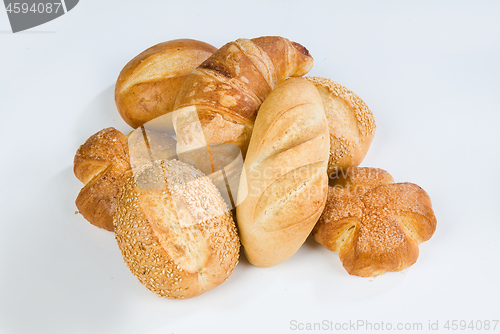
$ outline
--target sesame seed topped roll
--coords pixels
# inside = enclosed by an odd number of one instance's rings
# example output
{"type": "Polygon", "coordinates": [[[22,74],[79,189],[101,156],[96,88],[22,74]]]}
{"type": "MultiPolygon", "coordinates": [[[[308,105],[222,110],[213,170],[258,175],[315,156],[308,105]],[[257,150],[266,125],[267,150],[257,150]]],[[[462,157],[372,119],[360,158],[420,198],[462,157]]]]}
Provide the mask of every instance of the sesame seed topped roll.
{"type": "Polygon", "coordinates": [[[145,166],[142,171],[129,176],[124,187],[115,219],[115,236],[125,261],[129,268],[142,284],[160,296],[175,299],[194,297],[221,284],[229,277],[238,262],[239,250],[239,240],[232,216],[219,192],[208,177],[190,165],[176,160],[161,160],[145,166]]]}

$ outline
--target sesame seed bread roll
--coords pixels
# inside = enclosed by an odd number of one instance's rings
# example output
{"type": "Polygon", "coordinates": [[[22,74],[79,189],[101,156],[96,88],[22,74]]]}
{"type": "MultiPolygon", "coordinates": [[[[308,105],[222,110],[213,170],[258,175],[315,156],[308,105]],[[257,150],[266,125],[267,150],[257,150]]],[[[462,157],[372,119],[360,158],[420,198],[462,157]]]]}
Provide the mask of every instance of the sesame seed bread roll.
{"type": "Polygon", "coordinates": [[[125,261],[131,271],[143,285],[160,296],[173,299],[190,298],[201,294],[217,286],[226,280],[233,271],[238,261],[239,251],[239,240],[232,216],[220,194],[208,177],[190,165],[176,160],[160,160],[146,166],[134,175],[130,172],[121,196],[114,222],[116,239],[125,261]]]}
{"type": "Polygon", "coordinates": [[[355,94],[344,86],[325,78],[319,77],[306,77],[306,79],[313,83],[319,91],[325,111],[328,122],[330,137],[330,153],[328,167],[328,174],[331,175],[340,169],[346,169],[360,164],[366,155],[370,146],[375,133],[376,126],[374,116],[365,103],[355,94]]]}
{"type": "Polygon", "coordinates": [[[324,211],[313,231],[315,240],[331,251],[337,251],[344,267],[349,274],[358,276],[367,277],[380,275],[390,271],[400,271],[414,264],[417,260],[419,252],[418,244],[430,239],[436,228],[437,223],[428,194],[420,187],[411,183],[394,183],[391,175],[382,169],[353,167],[346,175],[339,175],[334,187],[329,187],[327,203],[324,211]]]}
{"type": "Polygon", "coordinates": [[[327,168],[329,149],[328,129],[325,114],[318,91],[310,82],[302,78],[291,78],[276,87],[265,100],[258,113],[250,142],[238,193],[237,220],[241,240],[246,256],[251,263],[260,267],[269,267],[283,262],[295,253],[306,240],[322,212],[326,201],[328,181],[327,168]]]}
{"type": "Polygon", "coordinates": [[[177,39],[158,44],[142,52],[127,63],[118,76],[115,88],[115,100],[118,111],[126,123],[135,128],[157,117],[172,111],[176,96],[188,75],[218,49],[208,44],[200,41],[189,39],[177,39]]]}

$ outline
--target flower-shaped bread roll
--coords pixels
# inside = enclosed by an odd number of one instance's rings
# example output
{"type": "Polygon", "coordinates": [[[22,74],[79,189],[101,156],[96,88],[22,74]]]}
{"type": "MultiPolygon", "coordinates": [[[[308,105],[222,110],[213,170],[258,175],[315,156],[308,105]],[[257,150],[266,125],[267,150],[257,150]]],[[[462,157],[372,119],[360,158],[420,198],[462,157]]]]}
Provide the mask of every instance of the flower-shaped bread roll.
{"type": "Polygon", "coordinates": [[[148,130],[134,130],[127,136],[112,127],[102,130],[88,138],[84,144],[79,147],[74,158],[74,173],[85,185],[81,190],[75,202],[80,214],[93,225],[110,231],[114,231],[113,219],[116,212],[118,202],[127,178],[125,173],[131,169],[135,171],[141,166],[150,162],[152,154],[156,159],[166,159],[175,157],[175,140],[164,133],[148,130]],[[144,137],[148,139],[147,145],[144,137]]]}
{"type": "Polygon", "coordinates": [[[130,169],[129,156],[127,141],[127,136],[112,127],[104,129],[89,137],[85,143],[78,148],[74,160],[74,172],[78,179],[86,185],[81,190],[75,202],[80,214],[92,224],[96,226],[110,231],[114,231],[113,221],[113,217],[116,211],[116,205],[125,181],[123,177],[124,173],[130,169]]]}
{"type": "Polygon", "coordinates": [[[344,267],[349,274],[366,277],[375,276],[391,271],[400,271],[410,266],[416,262],[419,252],[418,245],[431,238],[436,228],[436,221],[429,196],[423,189],[413,183],[394,183],[392,176],[384,170],[373,168],[364,168],[352,167],[344,176],[340,172],[333,187],[329,187],[328,197],[326,207],[313,232],[314,238],[329,250],[338,252],[344,267]]]}

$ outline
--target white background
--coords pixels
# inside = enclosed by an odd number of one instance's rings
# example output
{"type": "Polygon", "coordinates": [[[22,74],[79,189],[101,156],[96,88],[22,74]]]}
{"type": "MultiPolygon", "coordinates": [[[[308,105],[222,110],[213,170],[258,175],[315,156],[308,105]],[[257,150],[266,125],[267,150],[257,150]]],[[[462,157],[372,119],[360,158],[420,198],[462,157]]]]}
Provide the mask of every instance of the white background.
{"type": "MultiPolygon", "coordinates": [[[[438,322],[442,333],[446,320],[500,320],[500,241],[499,197],[500,181],[500,1],[247,1],[83,1],[58,20],[12,35],[5,10],[0,9],[0,108],[2,124],[0,178],[0,333],[290,333],[296,333],[292,321],[303,324],[326,321],[341,324],[362,320],[375,324],[422,323],[426,333],[429,322],[438,322]],[[112,233],[97,229],[75,213],[74,201],[82,185],[71,172],[75,151],[89,136],[110,125],[126,133],[131,130],[119,117],[113,98],[114,83],[122,67],[137,54],[156,43],[177,38],[195,38],[219,47],[240,37],[250,38],[278,34],[305,45],[316,60],[310,75],[329,77],[356,92],[374,112],[378,127],[372,147],[362,165],[387,169],[397,181],[414,182],[430,194],[439,224],[431,240],[421,245],[418,263],[403,272],[386,274],[373,279],[348,276],[336,255],[310,240],[286,263],[266,269],[253,267],[243,257],[232,276],[222,285],[196,298],[178,301],[159,298],[141,285],[125,266],[112,233]]],[[[364,332],[365,326],[353,332],[364,332]]]]}

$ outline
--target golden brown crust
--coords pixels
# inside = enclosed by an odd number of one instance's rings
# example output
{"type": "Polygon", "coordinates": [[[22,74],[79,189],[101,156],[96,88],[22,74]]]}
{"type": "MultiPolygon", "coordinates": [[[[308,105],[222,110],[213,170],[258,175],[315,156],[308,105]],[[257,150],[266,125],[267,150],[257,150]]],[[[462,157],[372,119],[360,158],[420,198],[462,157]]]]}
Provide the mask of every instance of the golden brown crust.
{"type": "Polygon", "coordinates": [[[330,250],[338,252],[339,248],[350,233],[351,229],[355,227],[357,222],[363,215],[363,204],[358,196],[345,189],[334,187],[329,187],[326,204],[323,212],[318,222],[315,227],[313,232],[315,240],[330,250]]]}
{"type": "Polygon", "coordinates": [[[343,188],[358,195],[362,195],[368,191],[380,185],[394,183],[394,179],[387,171],[378,168],[356,167],[338,170],[335,174],[330,174],[330,180],[333,186],[343,188]]]}
{"type": "Polygon", "coordinates": [[[239,241],[233,219],[218,191],[208,178],[191,166],[175,160],[158,162],[145,167],[143,172],[135,176],[129,174],[119,203],[115,223],[115,236],[125,261],[132,272],[147,288],[160,296],[174,299],[194,297],[219,285],[229,277],[238,262],[239,248],[239,241]]]}
{"type": "Polygon", "coordinates": [[[174,122],[177,134],[179,151],[185,151],[184,147],[190,147],[191,137],[183,128],[191,126],[192,119],[186,117],[182,114],[192,106],[197,113],[206,143],[228,143],[238,145],[244,157],[246,152],[258,108],[265,98],[276,85],[290,76],[300,76],[306,73],[312,67],[313,59],[301,46],[281,37],[272,36],[253,39],[239,39],[224,45],[189,75],[177,97],[174,108],[174,122]]]}
{"type": "Polygon", "coordinates": [[[374,117],[366,104],[355,94],[350,90],[343,86],[326,78],[318,77],[305,77],[315,85],[320,93],[329,125],[330,137],[330,152],[328,172],[330,174],[334,173],[340,169],[357,166],[362,162],[370,146],[375,133],[376,126],[374,117]]]}
{"type": "Polygon", "coordinates": [[[123,174],[130,169],[128,149],[127,141],[127,137],[117,130],[113,128],[106,128],[91,136],[77,151],[74,160],[74,173],[79,180],[85,183],[76,200],[76,205],[79,211],[89,222],[98,227],[113,231],[113,219],[116,209],[116,205],[124,183],[123,174]]]}
{"type": "Polygon", "coordinates": [[[365,276],[375,276],[390,271],[400,271],[414,264],[418,257],[418,245],[422,242],[427,241],[434,233],[436,226],[436,219],[433,212],[430,198],[424,190],[415,184],[407,183],[393,183],[392,178],[388,173],[380,169],[362,168],[353,167],[351,173],[347,175],[333,187],[329,188],[327,203],[324,211],[313,231],[316,240],[330,250],[338,252],[344,267],[350,275],[365,276]],[[370,175],[374,180],[369,180],[370,175]]]}
{"type": "Polygon", "coordinates": [[[135,128],[151,120],[168,112],[172,111],[176,96],[188,75],[217,49],[207,43],[190,39],[177,39],[158,44],[144,51],[132,59],[122,70],[118,77],[115,88],[115,102],[120,114],[127,124],[135,128]]]}
{"type": "Polygon", "coordinates": [[[267,267],[283,262],[298,250],[312,230],[325,205],[328,180],[326,172],[328,156],[328,132],[325,115],[318,92],[312,84],[301,78],[291,78],[276,87],[269,95],[260,108],[244,165],[245,169],[241,179],[238,197],[237,218],[241,241],[249,261],[256,266],[267,267]]]}

